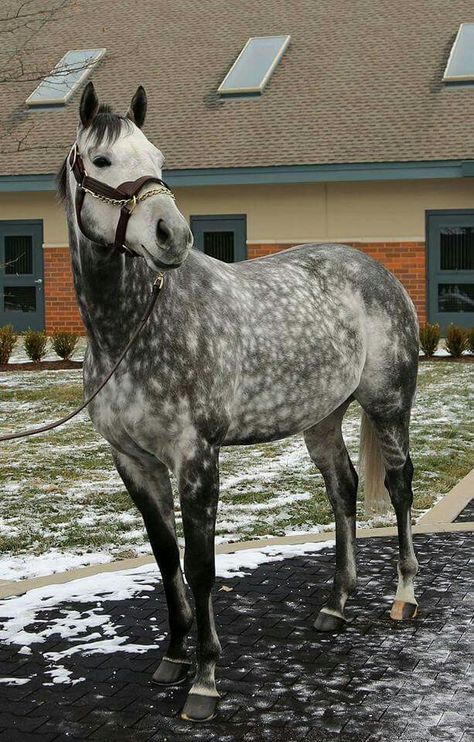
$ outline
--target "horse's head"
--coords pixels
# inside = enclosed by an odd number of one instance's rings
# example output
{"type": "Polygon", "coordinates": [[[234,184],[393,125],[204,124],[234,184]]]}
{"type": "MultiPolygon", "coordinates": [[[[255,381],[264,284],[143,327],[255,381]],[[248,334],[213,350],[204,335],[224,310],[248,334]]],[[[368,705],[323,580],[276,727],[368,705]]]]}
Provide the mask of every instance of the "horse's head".
{"type": "MultiPolygon", "coordinates": [[[[77,135],[77,149],[87,176],[113,189],[146,176],[161,179],[164,156],[146,137],[141,130],[145,119],[147,104],[145,89],[139,87],[131,102],[130,108],[126,116],[115,115],[107,106],[100,105],[93,84],[89,83],[84,90],[80,105],[80,122],[77,135]]],[[[185,260],[193,241],[191,232],[185,219],[178,209],[170,192],[149,180],[137,192],[137,201],[126,223],[125,243],[128,249],[143,257],[152,270],[160,270],[177,267],[185,260]]],[[[94,241],[103,244],[114,244],[121,211],[120,204],[114,204],[111,199],[95,197],[86,191],[79,195],[83,198],[80,208],[80,225],[85,234],[94,241]]],[[[76,207],[77,209],[79,184],[71,177],[72,188],[76,190],[76,207]]]]}

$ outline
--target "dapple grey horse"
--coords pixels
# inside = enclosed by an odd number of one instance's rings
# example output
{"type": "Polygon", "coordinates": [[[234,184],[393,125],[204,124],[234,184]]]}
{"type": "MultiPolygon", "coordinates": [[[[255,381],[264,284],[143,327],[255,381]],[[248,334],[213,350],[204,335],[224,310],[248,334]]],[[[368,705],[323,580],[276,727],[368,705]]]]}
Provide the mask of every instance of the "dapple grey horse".
{"type": "MultiPolygon", "coordinates": [[[[85,193],[80,230],[75,209],[79,187],[66,160],[59,174],[59,190],[66,203],[75,286],[89,342],[84,365],[84,391],[91,394],[111,367],[142,316],[156,271],[165,271],[163,289],[147,325],[113,377],[88,408],[96,430],[110,442],[115,465],[143,518],[162,577],[169,610],[170,643],[153,679],[169,686],[185,679],[191,666],[185,642],[194,619],[181,572],[169,472],[175,474],[178,483],[185,541],[184,572],[194,598],[197,627],[197,669],[181,717],[193,720],[212,719],[219,699],[214,677],[220,646],[214,622],[211,593],[215,577],[214,540],[219,491],[219,453],[221,446],[271,441],[302,432],[312,461],[321,470],[335,515],[337,545],[335,578],[331,595],[315,620],[315,629],[334,632],[344,624],[344,604],[356,585],[354,546],[358,478],[343,441],[340,424],[348,407],[355,399],[363,408],[362,447],[367,469],[366,500],[370,503],[383,496],[385,482],[397,517],[400,551],[398,588],[391,616],[396,619],[412,617],[416,612],[413,579],[418,569],[411,536],[412,465],[409,453],[409,419],[416,386],[418,355],[418,328],[414,308],[404,288],[383,266],[353,248],[335,244],[307,244],[256,260],[227,265],[192,248],[192,233],[170,194],[163,191],[137,204],[127,226],[126,245],[142,258],[131,259],[111,248],[120,214],[117,205],[85,193]]],[[[91,82],[82,95],[76,145],[89,175],[111,186],[149,174],[161,178],[163,155],[141,132],[147,107],[144,89],[139,88],[125,117],[100,104],[91,82]]]]}

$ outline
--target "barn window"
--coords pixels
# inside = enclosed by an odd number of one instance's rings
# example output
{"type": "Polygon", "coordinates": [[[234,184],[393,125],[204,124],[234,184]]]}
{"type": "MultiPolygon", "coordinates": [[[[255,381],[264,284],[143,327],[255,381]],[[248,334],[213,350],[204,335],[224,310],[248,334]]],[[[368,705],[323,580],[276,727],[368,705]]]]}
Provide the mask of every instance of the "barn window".
{"type": "Polygon", "coordinates": [[[444,73],[443,80],[447,82],[453,82],[474,81],[474,23],[464,23],[460,25],[456,38],[452,47],[446,68],[444,73]]]}
{"type": "Polygon", "coordinates": [[[252,37],[248,40],[218,89],[219,93],[223,95],[244,95],[261,94],[275,69],[290,41],[290,35],[280,36],[252,37]]]}
{"type": "Polygon", "coordinates": [[[99,60],[104,56],[106,49],[71,50],[66,53],[47,77],[43,80],[26,100],[26,104],[31,107],[40,106],[63,106],[81,83],[85,80],[99,60]]]}
{"type": "Polygon", "coordinates": [[[242,214],[232,215],[207,215],[191,216],[190,221],[196,249],[201,251],[209,256],[228,263],[240,261],[247,259],[246,236],[246,215],[242,214]]]}

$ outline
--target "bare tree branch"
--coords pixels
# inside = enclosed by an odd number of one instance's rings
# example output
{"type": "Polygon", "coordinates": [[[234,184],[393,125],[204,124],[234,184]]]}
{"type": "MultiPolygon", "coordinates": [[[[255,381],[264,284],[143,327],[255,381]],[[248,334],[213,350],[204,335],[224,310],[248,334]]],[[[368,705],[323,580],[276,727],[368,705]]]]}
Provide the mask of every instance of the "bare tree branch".
{"type": "Polygon", "coordinates": [[[25,161],[25,152],[47,151],[53,160],[63,152],[70,141],[62,141],[66,135],[61,135],[53,142],[37,137],[38,129],[42,124],[43,116],[32,114],[32,109],[25,104],[26,99],[45,78],[54,99],[54,90],[67,90],[65,78],[75,72],[80,72],[95,65],[95,61],[90,58],[59,68],[54,68],[63,52],[54,60],[51,56],[53,47],[51,43],[57,25],[59,38],[65,23],[74,19],[74,9],[78,7],[78,0],[0,0],[0,92],[7,103],[0,108],[0,155],[9,155],[8,162],[18,164],[25,161]],[[22,98],[18,98],[18,92],[22,90],[22,98]],[[15,102],[8,106],[8,100],[15,102]]]}
{"type": "Polygon", "coordinates": [[[50,73],[51,69],[41,69],[36,64],[28,65],[25,60],[26,57],[32,58],[32,43],[34,39],[39,37],[41,32],[47,25],[64,19],[64,12],[68,6],[72,6],[74,0],[48,0],[40,3],[36,0],[25,0],[21,3],[12,1],[13,10],[0,19],[1,50],[0,55],[0,85],[15,82],[26,82],[40,80],[50,73]]]}

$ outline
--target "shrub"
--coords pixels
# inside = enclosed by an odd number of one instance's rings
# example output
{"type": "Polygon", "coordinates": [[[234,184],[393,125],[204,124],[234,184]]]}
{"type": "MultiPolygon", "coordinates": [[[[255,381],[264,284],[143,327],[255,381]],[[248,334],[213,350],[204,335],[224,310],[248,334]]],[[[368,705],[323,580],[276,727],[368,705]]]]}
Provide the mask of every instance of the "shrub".
{"type": "Polygon", "coordinates": [[[464,329],[453,324],[450,324],[447,331],[446,342],[446,349],[450,355],[456,358],[461,357],[462,353],[467,349],[467,333],[464,329]]]}
{"type": "Polygon", "coordinates": [[[420,345],[424,353],[428,357],[433,356],[438,347],[440,336],[440,329],[438,324],[431,324],[427,323],[420,327],[420,345]]]}
{"type": "Polygon", "coordinates": [[[467,338],[468,348],[470,352],[470,353],[474,354],[474,327],[473,327],[468,330],[467,334],[467,338]]]}
{"type": "Polygon", "coordinates": [[[15,333],[12,325],[7,325],[0,328],[0,364],[7,364],[17,339],[17,334],[15,333]]]}
{"type": "Polygon", "coordinates": [[[45,354],[46,350],[47,338],[45,331],[35,331],[29,328],[26,332],[24,338],[24,348],[27,355],[33,362],[37,362],[41,360],[45,354]]]}
{"type": "Polygon", "coordinates": [[[62,359],[67,360],[70,358],[76,347],[79,337],[77,334],[70,332],[66,332],[56,331],[51,338],[51,344],[56,354],[62,359]]]}

